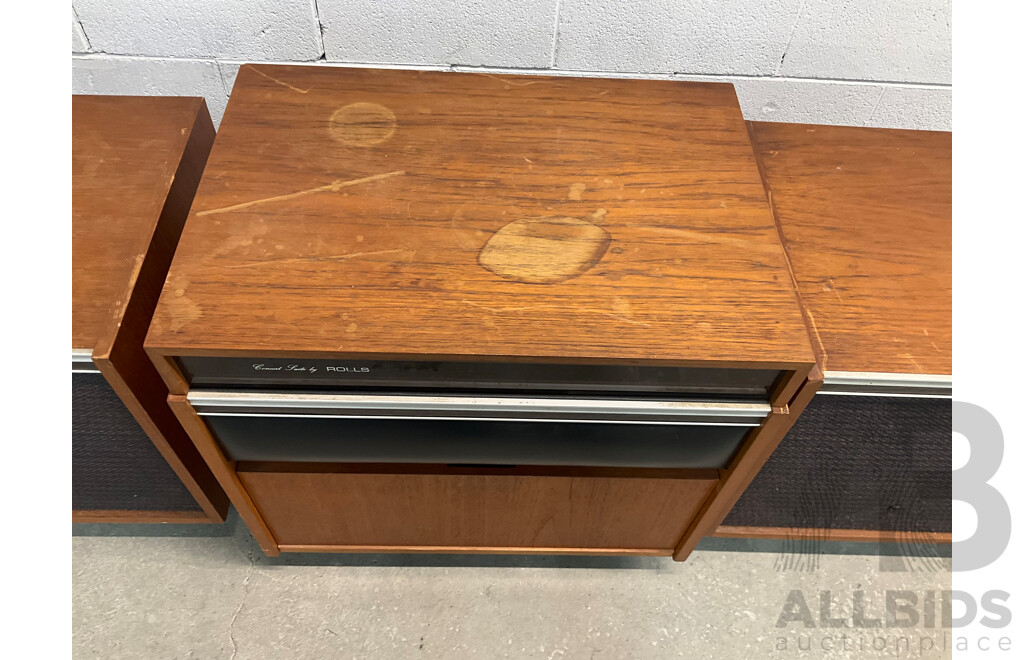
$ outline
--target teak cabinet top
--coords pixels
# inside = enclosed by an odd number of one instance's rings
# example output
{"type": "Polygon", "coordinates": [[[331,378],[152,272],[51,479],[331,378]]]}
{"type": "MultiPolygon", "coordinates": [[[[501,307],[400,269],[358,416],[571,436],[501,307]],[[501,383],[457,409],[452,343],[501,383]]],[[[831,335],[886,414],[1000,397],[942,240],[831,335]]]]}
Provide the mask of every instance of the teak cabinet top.
{"type": "Polygon", "coordinates": [[[271,354],[592,359],[724,364],[811,365],[813,353],[739,106],[731,85],[314,67],[246,65],[241,68],[147,340],[149,349],[168,354],[271,354]]]}
{"type": "Polygon", "coordinates": [[[823,371],[870,372],[952,375],[952,133],[767,123],[752,123],[751,131],[812,330],[823,371]]]}
{"type": "Polygon", "coordinates": [[[72,179],[73,260],[72,295],[72,348],[92,350],[112,326],[116,326],[131,297],[189,140],[200,113],[206,113],[202,98],[157,97],[73,96],[72,179]]]}

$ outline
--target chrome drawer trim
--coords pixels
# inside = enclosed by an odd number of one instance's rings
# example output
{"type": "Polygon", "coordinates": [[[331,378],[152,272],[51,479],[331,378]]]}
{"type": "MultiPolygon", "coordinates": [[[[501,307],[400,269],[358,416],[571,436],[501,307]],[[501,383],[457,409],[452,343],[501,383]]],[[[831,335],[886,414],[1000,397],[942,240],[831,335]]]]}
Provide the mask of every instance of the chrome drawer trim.
{"type": "Polygon", "coordinates": [[[737,403],[649,400],[543,398],[539,397],[510,397],[337,394],[296,394],[208,391],[191,391],[187,398],[201,416],[332,417],[407,419],[609,423],[756,426],[772,411],[767,403],[737,403]]]}

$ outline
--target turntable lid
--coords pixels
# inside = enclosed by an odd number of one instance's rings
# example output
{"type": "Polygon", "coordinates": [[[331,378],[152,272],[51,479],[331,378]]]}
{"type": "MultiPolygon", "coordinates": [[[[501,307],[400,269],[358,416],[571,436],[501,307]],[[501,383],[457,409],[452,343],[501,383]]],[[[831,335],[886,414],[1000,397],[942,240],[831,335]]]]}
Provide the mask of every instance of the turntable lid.
{"type": "Polygon", "coordinates": [[[673,81],[621,80],[297,66],[244,65],[238,77],[146,343],[167,354],[322,354],[352,356],[478,356],[790,365],[810,365],[814,356],[732,85],[673,81]]]}

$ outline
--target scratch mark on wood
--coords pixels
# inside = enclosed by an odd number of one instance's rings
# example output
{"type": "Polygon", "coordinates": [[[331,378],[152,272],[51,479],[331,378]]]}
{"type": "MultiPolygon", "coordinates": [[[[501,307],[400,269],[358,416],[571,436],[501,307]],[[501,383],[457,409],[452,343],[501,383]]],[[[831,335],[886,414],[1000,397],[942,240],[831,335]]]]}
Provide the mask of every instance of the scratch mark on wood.
{"type": "Polygon", "coordinates": [[[471,241],[468,241],[463,235],[464,232],[458,228],[457,219],[460,211],[456,210],[453,214],[450,222],[451,230],[457,242],[463,249],[472,250],[477,250],[478,246],[471,241]]]}
{"type": "Polygon", "coordinates": [[[613,312],[602,312],[607,316],[630,324],[645,327],[650,327],[651,323],[635,320],[632,306],[627,298],[619,296],[613,299],[612,304],[613,312]]]}
{"type": "Polygon", "coordinates": [[[639,321],[619,314],[608,312],[604,312],[604,314],[612,318],[631,324],[646,327],[650,327],[650,323],[639,321]]]}
{"type": "Polygon", "coordinates": [[[904,353],[905,354],[898,354],[898,357],[909,360],[914,367],[914,368],[920,370],[918,371],[923,371],[923,369],[919,363],[914,357],[913,355],[904,353]]]}
{"type": "Polygon", "coordinates": [[[835,285],[833,279],[829,277],[828,283],[829,281],[829,287],[835,295],[840,303],[841,304],[845,304],[843,299],[835,285]]]}
{"type": "Polygon", "coordinates": [[[406,174],[406,171],[394,171],[387,173],[379,174],[352,180],[337,180],[329,184],[292,193],[254,200],[220,208],[207,210],[196,213],[197,217],[235,211],[270,202],[282,201],[320,192],[335,192],[343,188],[406,174]]]}
{"type": "MultiPolygon", "coordinates": [[[[530,307],[522,306],[517,307],[497,306],[488,305],[471,301],[467,299],[461,299],[457,302],[472,306],[490,310],[493,311],[505,312],[514,311],[521,311],[530,309],[530,307]]],[[[454,300],[449,302],[455,302],[454,300]]]]}
{"type": "MultiPolygon", "coordinates": [[[[527,306],[505,306],[484,304],[465,299],[461,299],[457,301],[447,301],[453,304],[463,304],[484,309],[495,312],[513,312],[524,311],[533,309],[533,307],[527,306]]],[[[635,320],[623,314],[601,310],[589,310],[595,313],[603,315],[634,325],[645,327],[650,327],[651,323],[635,320]]],[[[490,325],[486,318],[483,323],[490,325]]]]}
{"type": "Polygon", "coordinates": [[[264,77],[280,85],[302,94],[307,94],[311,89],[306,89],[304,90],[296,87],[284,81],[278,79],[258,69],[251,67],[251,70],[264,77]]]}
{"type": "Polygon", "coordinates": [[[386,250],[368,251],[356,252],[338,255],[301,257],[299,258],[275,259],[243,264],[238,264],[222,266],[222,268],[236,268],[257,267],[269,264],[294,263],[307,263],[323,261],[346,261],[352,259],[363,257],[403,253],[411,255],[416,253],[414,250],[402,249],[388,249],[386,250]]]}
{"type": "Polygon", "coordinates": [[[761,236],[755,235],[748,237],[731,237],[724,234],[710,231],[684,229],[668,227],[654,227],[638,226],[633,229],[639,232],[647,232],[675,236],[689,240],[699,245],[714,244],[731,244],[739,246],[749,251],[758,251],[778,254],[779,247],[763,240],[761,236]]]}

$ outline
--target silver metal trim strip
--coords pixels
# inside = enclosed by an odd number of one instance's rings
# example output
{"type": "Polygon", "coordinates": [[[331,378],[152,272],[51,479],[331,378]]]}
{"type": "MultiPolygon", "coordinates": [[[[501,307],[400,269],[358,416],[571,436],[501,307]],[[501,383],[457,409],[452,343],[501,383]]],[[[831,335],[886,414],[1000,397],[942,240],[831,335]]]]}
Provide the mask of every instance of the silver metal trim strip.
{"type": "Polygon", "coordinates": [[[486,422],[490,421],[509,422],[582,423],[649,425],[707,426],[756,427],[760,425],[759,421],[740,422],[702,421],[667,421],[660,419],[625,419],[603,418],[498,417],[449,416],[379,415],[349,414],[307,414],[261,413],[199,412],[201,417],[240,417],[285,418],[356,419],[382,419],[460,421],[471,421],[486,422]]]}
{"type": "Polygon", "coordinates": [[[72,348],[71,355],[72,368],[71,369],[72,373],[100,373],[93,363],[92,358],[92,349],[72,348]]]}
{"type": "Polygon", "coordinates": [[[816,394],[828,396],[853,396],[870,397],[893,398],[919,398],[952,399],[952,394],[920,393],[890,392],[883,392],[875,391],[871,392],[849,391],[829,391],[820,389],[816,394]]]}
{"type": "Polygon", "coordinates": [[[499,419],[485,416],[487,412],[502,415],[522,415],[513,419],[541,419],[529,415],[552,415],[551,421],[573,420],[574,416],[585,415],[592,421],[605,421],[615,418],[625,421],[643,422],[658,419],[671,422],[720,423],[736,423],[756,426],[772,411],[768,403],[714,402],[516,397],[336,394],[295,394],[207,391],[191,391],[187,398],[200,414],[287,414],[288,410],[312,416],[332,415],[353,416],[390,416],[394,418],[418,419],[431,412],[462,419],[499,419]],[[366,415],[370,411],[380,411],[379,415],[366,415]]]}
{"type": "Polygon", "coordinates": [[[952,375],[913,374],[866,372],[825,371],[824,382],[819,390],[820,394],[837,394],[871,396],[897,396],[937,398],[952,396],[952,375]]]}

